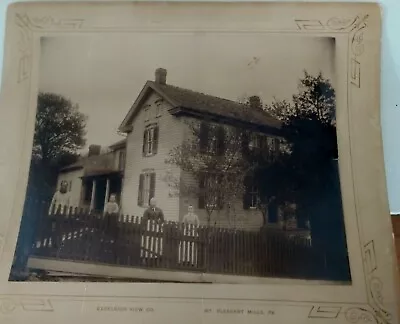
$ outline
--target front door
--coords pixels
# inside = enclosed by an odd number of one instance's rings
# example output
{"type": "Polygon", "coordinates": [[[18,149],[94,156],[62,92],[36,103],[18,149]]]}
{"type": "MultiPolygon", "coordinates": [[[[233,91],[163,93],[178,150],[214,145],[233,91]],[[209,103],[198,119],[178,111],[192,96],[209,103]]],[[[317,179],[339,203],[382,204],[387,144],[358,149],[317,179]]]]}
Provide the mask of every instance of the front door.
{"type": "Polygon", "coordinates": [[[98,211],[102,212],[104,209],[104,203],[106,191],[106,180],[103,178],[101,178],[96,180],[96,190],[95,205],[94,207],[96,211],[98,211]]]}

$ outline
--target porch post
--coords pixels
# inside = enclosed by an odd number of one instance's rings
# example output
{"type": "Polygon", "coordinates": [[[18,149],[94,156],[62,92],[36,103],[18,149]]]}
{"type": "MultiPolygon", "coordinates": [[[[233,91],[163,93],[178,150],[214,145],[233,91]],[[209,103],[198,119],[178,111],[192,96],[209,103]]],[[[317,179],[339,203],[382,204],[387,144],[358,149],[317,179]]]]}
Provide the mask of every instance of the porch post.
{"type": "Polygon", "coordinates": [[[95,205],[95,201],[96,185],[96,180],[93,180],[92,185],[91,201],[90,204],[90,211],[92,211],[94,209],[95,205]]]}
{"type": "Polygon", "coordinates": [[[107,178],[106,183],[106,190],[105,195],[104,206],[105,206],[109,199],[110,184],[110,180],[111,179],[107,178]]]}

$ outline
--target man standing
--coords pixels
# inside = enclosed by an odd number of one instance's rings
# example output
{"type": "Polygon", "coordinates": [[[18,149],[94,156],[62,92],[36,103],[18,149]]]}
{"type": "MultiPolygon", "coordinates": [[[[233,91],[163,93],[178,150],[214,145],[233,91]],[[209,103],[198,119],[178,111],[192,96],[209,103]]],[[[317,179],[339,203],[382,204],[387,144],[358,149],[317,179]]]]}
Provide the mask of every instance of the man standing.
{"type": "Polygon", "coordinates": [[[60,185],[60,189],[54,193],[49,209],[48,214],[51,215],[52,213],[57,211],[60,206],[61,208],[61,213],[63,210],[67,213],[70,206],[70,196],[68,192],[68,182],[66,181],[61,181],[60,185]]]}
{"type": "Polygon", "coordinates": [[[151,258],[156,258],[162,255],[162,238],[157,237],[158,233],[162,232],[162,224],[164,221],[164,216],[163,212],[157,205],[156,201],[153,196],[150,200],[149,208],[146,209],[143,215],[141,222],[142,231],[141,246],[141,257],[146,259],[151,258]]]}

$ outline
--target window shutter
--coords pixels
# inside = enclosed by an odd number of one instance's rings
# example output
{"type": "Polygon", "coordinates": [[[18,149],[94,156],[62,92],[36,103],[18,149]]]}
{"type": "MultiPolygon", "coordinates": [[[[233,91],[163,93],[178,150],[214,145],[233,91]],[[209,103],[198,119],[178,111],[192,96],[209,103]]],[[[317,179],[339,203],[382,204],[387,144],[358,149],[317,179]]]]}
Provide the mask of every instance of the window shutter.
{"type": "Polygon", "coordinates": [[[145,153],[147,145],[147,139],[148,133],[146,128],[144,131],[143,140],[142,151],[142,155],[145,156],[145,153]]]}
{"type": "Polygon", "coordinates": [[[199,185],[199,189],[198,206],[199,209],[204,209],[205,207],[205,180],[206,178],[204,173],[202,173],[201,175],[200,173],[199,185]]]}
{"type": "Polygon", "coordinates": [[[209,129],[209,125],[205,122],[201,122],[200,127],[200,151],[202,152],[206,152],[208,147],[209,129]]]}
{"type": "Polygon", "coordinates": [[[155,197],[155,193],[156,177],[156,173],[151,173],[150,176],[150,180],[149,201],[148,203],[150,203],[150,199],[154,197],[155,197]]]}
{"type": "Polygon", "coordinates": [[[154,128],[153,141],[153,152],[151,153],[156,154],[158,150],[159,133],[159,126],[157,126],[154,128]]]}
{"type": "Polygon", "coordinates": [[[252,177],[250,176],[246,176],[244,180],[244,186],[243,205],[243,209],[247,210],[250,208],[251,202],[251,195],[250,191],[251,189],[252,177]]]}
{"type": "Polygon", "coordinates": [[[219,126],[217,130],[217,154],[220,155],[224,155],[225,149],[225,129],[223,126],[219,126]]]}
{"type": "Polygon", "coordinates": [[[247,132],[243,132],[241,135],[241,144],[242,154],[244,155],[248,155],[249,153],[249,134],[247,132]]]}
{"type": "Polygon", "coordinates": [[[138,206],[143,206],[143,197],[144,181],[144,174],[140,174],[139,180],[138,197],[138,206]]]}

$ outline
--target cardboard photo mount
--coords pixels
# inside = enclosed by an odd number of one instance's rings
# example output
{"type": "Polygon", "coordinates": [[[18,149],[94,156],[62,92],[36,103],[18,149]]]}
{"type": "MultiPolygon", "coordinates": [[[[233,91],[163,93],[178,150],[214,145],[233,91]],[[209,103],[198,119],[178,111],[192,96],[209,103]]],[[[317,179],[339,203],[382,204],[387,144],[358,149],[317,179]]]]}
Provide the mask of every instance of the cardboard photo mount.
{"type": "MultiPolygon", "coordinates": [[[[219,323],[223,322],[324,323],[399,323],[398,274],[386,187],[380,117],[380,62],[381,12],[378,4],[310,3],[185,3],[172,2],[124,3],[91,2],[47,3],[14,3],[8,10],[1,98],[0,145],[0,203],[2,210],[0,217],[0,323],[85,323],[89,321],[100,323],[136,321],[159,323],[219,323]],[[78,37],[82,35],[130,33],[133,40],[136,33],[201,33],[243,33],[265,35],[269,33],[280,34],[283,40],[287,34],[303,37],[333,37],[335,41],[335,88],[337,96],[337,119],[340,177],[352,281],[350,285],[333,284],[314,281],[279,279],[264,280],[262,284],[188,284],[12,282],[8,281],[16,244],[25,196],[32,147],[39,75],[40,37],[78,37]]],[[[281,62],[284,73],[285,62],[281,62]]]]}

